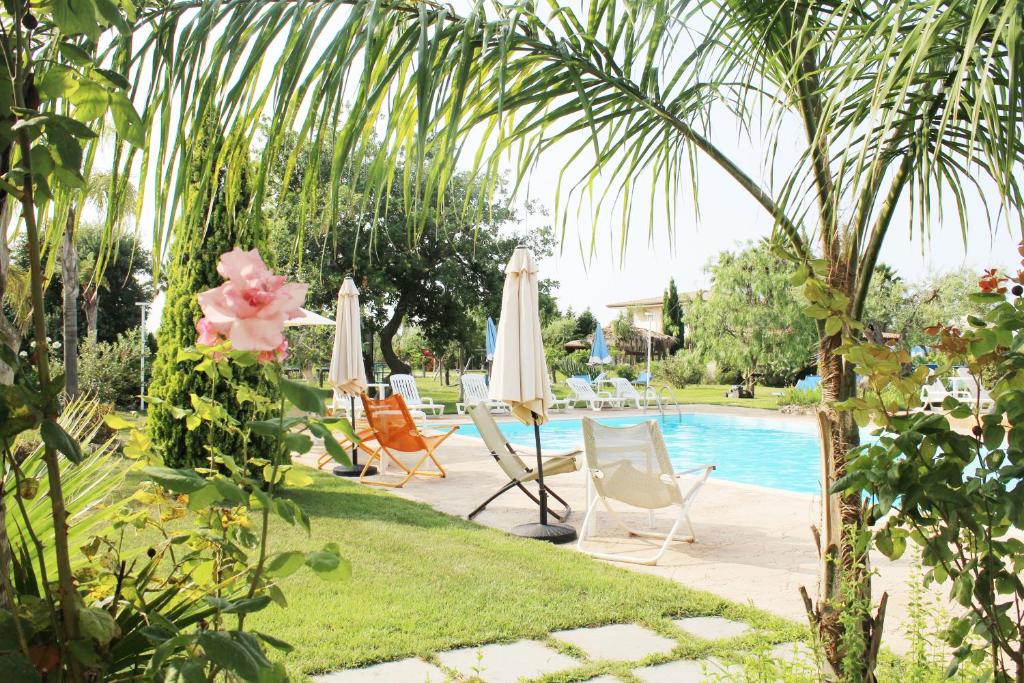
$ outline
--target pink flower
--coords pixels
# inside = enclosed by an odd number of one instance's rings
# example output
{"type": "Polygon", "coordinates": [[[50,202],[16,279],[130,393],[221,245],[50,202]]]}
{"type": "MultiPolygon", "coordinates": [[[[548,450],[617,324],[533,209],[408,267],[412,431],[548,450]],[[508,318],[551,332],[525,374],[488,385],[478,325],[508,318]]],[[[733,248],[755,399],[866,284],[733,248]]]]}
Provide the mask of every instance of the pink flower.
{"type": "Polygon", "coordinates": [[[271,361],[283,361],[288,356],[288,343],[285,339],[280,346],[272,351],[261,351],[258,355],[258,361],[262,362],[271,361]]]}
{"type": "Polygon", "coordinates": [[[196,329],[199,334],[197,344],[205,346],[216,346],[223,342],[223,339],[209,319],[203,317],[196,324],[196,329]]]}
{"type": "Polygon", "coordinates": [[[266,352],[284,355],[287,347],[283,332],[285,320],[301,315],[301,307],[309,286],[301,283],[286,283],[284,276],[275,276],[266,266],[257,250],[245,251],[236,248],[220,257],[218,272],[227,280],[222,286],[198,294],[198,302],[203,312],[202,329],[197,325],[201,338],[213,339],[215,334],[228,339],[235,350],[266,352]]]}

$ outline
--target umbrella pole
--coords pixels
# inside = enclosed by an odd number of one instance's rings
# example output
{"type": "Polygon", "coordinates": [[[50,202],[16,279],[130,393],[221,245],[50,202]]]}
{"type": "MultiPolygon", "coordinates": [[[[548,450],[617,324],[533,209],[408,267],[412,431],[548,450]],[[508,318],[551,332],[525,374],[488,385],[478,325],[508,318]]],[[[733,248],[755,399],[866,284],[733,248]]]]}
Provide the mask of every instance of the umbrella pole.
{"type": "Polygon", "coordinates": [[[570,542],[577,538],[576,530],[571,526],[562,524],[548,524],[548,517],[547,491],[544,482],[540,432],[537,413],[533,413],[533,418],[535,437],[540,507],[540,523],[529,523],[516,526],[511,530],[512,534],[522,537],[546,541],[556,544],[562,544],[570,542]]]}
{"type": "MultiPolygon", "coordinates": [[[[363,471],[363,467],[358,464],[357,454],[358,452],[358,445],[353,442],[351,457],[352,464],[348,466],[340,465],[334,467],[333,472],[335,476],[350,477],[360,477],[363,471]]],[[[350,395],[350,406],[349,415],[350,421],[354,430],[355,424],[355,401],[354,396],[350,395]]],[[[371,466],[367,468],[366,475],[371,477],[377,473],[376,467],[371,466]]]]}
{"type": "Polygon", "coordinates": [[[534,414],[534,424],[536,455],[538,476],[539,495],[540,503],[540,525],[548,525],[548,500],[546,487],[544,481],[542,455],[540,432],[539,425],[536,418],[536,414],[534,414]]]}

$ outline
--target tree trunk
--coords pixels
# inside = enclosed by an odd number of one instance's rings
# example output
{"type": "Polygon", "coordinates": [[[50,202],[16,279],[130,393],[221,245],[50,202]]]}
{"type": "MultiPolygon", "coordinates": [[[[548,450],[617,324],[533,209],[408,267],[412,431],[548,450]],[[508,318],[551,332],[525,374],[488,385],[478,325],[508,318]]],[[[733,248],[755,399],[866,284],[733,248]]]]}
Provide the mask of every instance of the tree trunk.
{"type": "Polygon", "coordinates": [[[97,321],[99,290],[97,283],[90,283],[86,287],[83,297],[82,307],[86,318],[87,332],[87,340],[94,345],[97,341],[97,321]]]}
{"type": "Polygon", "coordinates": [[[71,400],[79,393],[78,380],[78,300],[80,291],[77,246],[74,233],[75,211],[73,206],[69,211],[67,222],[62,242],[61,263],[61,271],[63,294],[63,351],[65,378],[65,392],[71,400]]]}
{"type": "Polygon", "coordinates": [[[411,374],[412,367],[398,357],[393,348],[393,341],[408,309],[408,303],[403,296],[398,301],[391,317],[381,330],[380,335],[380,349],[385,362],[388,366],[391,374],[411,374]]]}
{"type": "MultiPolygon", "coordinates": [[[[7,238],[7,229],[12,213],[12,203],[8,194],[2,193],[0,197],[0,302],[5,294],[10,264],[10,254],[7,238]]],[[[0,576],[10,576],[12,555],[10,540],[7,534],[7,497],[0,494],[0,576]]],[[[4,311],[0,310],[0,343],[6,346],[12,354],[17,354],[20,338],[17,330],[4,311]]],[[[14,379],[14,368],[0,359],[0,385],[11,385],[14,379]]],[[[0,608],[10,611],[14,608],[13,596],[6,590],[0,589],[0,608]]],[[[10,152],[9,146],[0,158],[0,171],[6,174],[10,152]]],[[[0,461],[0,483],[6,482],[7,473],[6,468],[0,461]]]]}
{"type": "MultiPolygon", "coordinates": [[[[846,496],[831,493],[832,485],[846,473],[847,452],[859,445],[859,431],[850,412],[835,410],[834,403],[852,396],[855,377],[836,350],[841,342],[841,335],[826,337],[821,332],[818,346],[818,367],[821,378],[822,404],[817,413],[822,444],[822,514],[820,526],[813,529],[821,563],[816,605],[812,602],[805,588],[801,590],[809,620],[817,632],[825,659],[827,680],[875,682],[874,670],[880,642],[887,598],[883,593],[876,616],[870,615],[871,579],[866,544],[856,544],[857,537],[865,532],[867,520],[858,495],[846,496]],[[844,614],[849,619],[856,605],[865,606],[857,616],[863,636],[862,652],[844,652],[844,614]],[[844,654],[848,662],[854,662],[857,670],[844,670],[844,654]]],[[[844,281],[832,283],[842,292],[844,281]]]]}

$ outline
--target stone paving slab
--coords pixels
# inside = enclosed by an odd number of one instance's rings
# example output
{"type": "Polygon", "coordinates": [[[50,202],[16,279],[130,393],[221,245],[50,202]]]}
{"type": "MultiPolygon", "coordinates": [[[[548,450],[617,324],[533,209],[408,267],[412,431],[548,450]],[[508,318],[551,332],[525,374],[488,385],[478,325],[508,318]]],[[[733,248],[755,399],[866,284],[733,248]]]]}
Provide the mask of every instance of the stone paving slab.
{"type": "Polygon", "coordinates": [[[816,666],[815,655],[813,649],[803,642],[790,642],[776,645],[768,652],[772,658],[783,662],[787,662],[803,666],[812,667],[816,666]]]}
{"type": "Polygon", "coordinates": [[[589,679],[584,683],[622,683],[621,679],[611,675],[606,674],[600,676],[596,678],[589,679]]]}
{"type": "Polygon", "coordinates": [[[634,670],[633,672],[643,683],[702,683],[706,681],[730,680],[726,676],[744,673],[740,665],[727,665],[714,658],[701,660],[680,660],[634,670]]]}
{"type": "Polygon", "coordinates": [[[438,667],[419,659],[408,659],[384,663],[356,669],[348,669],[312,677],[316,683],[394,683],[400,681],[404,683],[443,683],[447,680],[445,675],[438,667]]]}
{"type": "Polygon", "coordinates": [[[667,654],[676,647],[677,642],[636,624],[615,624],[600,627],[582,628],[553,632],[549,634],[554,638],[575,646],[584,651],[589,658],[622,661],[631,661],[638,660],[653,654],[667,654]]]}
{"type": "Polygon", "coordinates": [[[522,640],[509,644],[496,644],[465,648],[438,653],[437,658],[444,666],[454,669],[464,676],[477,675],[487,683],[516,683],[522,678],[531,678],[579,666],[578,661],[543,645],[536,641],[522,640]]]}
{"type": "Polygon", "coordinates": [[[750,631],[750,625],[716,616],[708,617],[694,617],[674,620],[675,625],[690,634],[706,640],[718,640],[736,637],[750,631]]]}

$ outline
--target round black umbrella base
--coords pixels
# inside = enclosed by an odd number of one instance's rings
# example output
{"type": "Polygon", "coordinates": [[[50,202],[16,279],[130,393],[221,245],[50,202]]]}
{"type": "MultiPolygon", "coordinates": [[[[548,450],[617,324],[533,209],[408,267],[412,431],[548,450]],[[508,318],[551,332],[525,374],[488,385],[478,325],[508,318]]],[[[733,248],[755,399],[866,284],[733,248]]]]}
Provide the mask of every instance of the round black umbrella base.
{"type": "MultiPolygon", "coordinates": [[[[336,466],[333,470],[333,475],[341,477],[359,477],[363,471],[363,465],[352,465],[350,466],[336,466]]],[[[372,466],[366,469],[366,476],[377,475],[377,468],[372,466]]]]}
{"type": "Polygon", "coordinates": [[[551,524],[529,523],[516,526],[511,529],[512,534],[520,537],[529,538],[546,541],[555,544],[564,544],[574,541],[577,537],[576,530],[571,526],[559,524],[551,524]]]}

